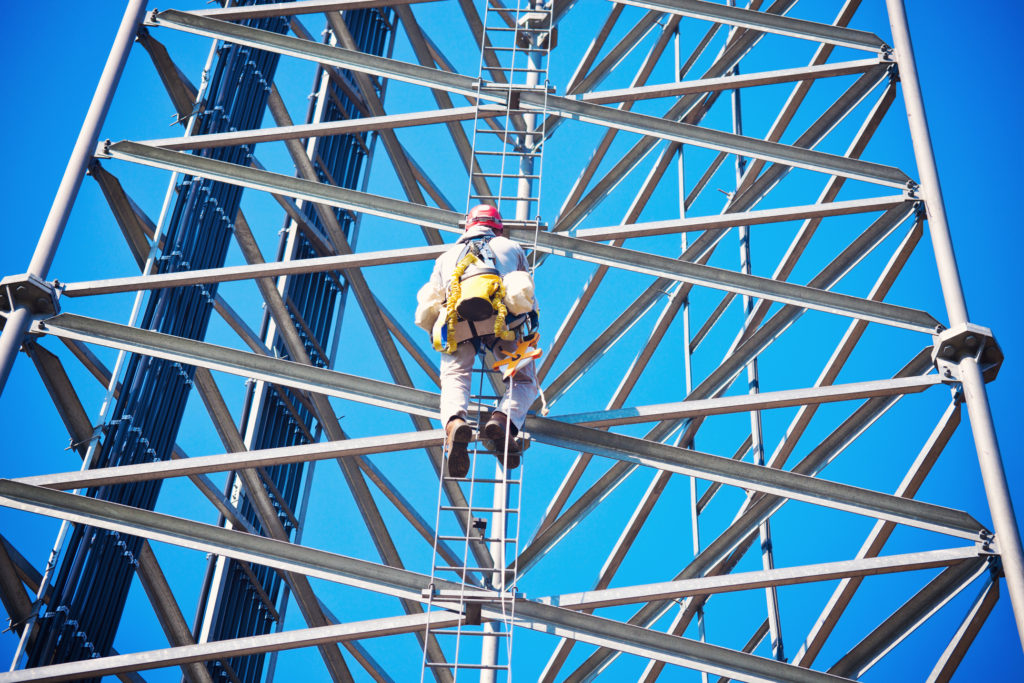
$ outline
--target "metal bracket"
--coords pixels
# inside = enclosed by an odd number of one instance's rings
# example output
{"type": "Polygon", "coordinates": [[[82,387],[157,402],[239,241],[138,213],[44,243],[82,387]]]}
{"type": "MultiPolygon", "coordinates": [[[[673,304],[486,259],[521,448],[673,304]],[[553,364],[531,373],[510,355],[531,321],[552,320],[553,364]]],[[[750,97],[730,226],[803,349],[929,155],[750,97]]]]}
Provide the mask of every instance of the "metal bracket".
{"type": "Polygon", "coordinates": [[[979,534],[979,539],[977,543],[979,557],[983,557],[998,556],[998,552],[996,548],[993,547],[994,535],[986,529],[983,529],[979,534]]]}
{"type": "Polygon", "coordinates": [[[112,143],[111,139],[105,139],[105,140],[98,142],[93,155],[95,159],[106,159],[113,158],[109,150],[112,143]]]}
{"type": "Polygon", "coordinates": [[[32,313],[33,317],[46,317],[54,315],[60,311],[58,300],[59,295],[56,283],[45,281],[36,276],[29,274],[10,275],[0,280],[0,308],[12,313],[16,308],[26,308],[32,313]]]}
{"type": "Polygon", "coordinates": [[[983,378],[987,383],[995,379],[1001,366],[1004,356],[990,329],[969,323],[965,323],[956,327],[945,330],[936,335],[932,353],[932,360],[940,374],[946,383],[955,383],[960,381],[959,372],[959,362],[965,358],[974,358],[981,367],[983,378]]]}
{"type": "Polygon", "coordinates": [[[443,602],[458,602],[467,603],[471,602],[484,603],[501,603],[512,600],[525,600],[525,594],[518,591],[506,592],[489,589],[466,588],[438,589],[432,584],[421,590],[421,599],[426,600],[432,599],[443,602]]]}

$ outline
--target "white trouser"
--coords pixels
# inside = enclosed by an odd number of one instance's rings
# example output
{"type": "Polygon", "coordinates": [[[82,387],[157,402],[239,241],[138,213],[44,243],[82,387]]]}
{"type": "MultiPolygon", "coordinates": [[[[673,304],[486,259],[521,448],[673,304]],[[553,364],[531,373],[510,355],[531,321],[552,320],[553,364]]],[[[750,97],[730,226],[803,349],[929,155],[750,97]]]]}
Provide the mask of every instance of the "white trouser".
{"type": "MultiPolygon", "coordinates": [[[[454,354],[441,353],[440,378],[441,384],[440,409],[442,426],[446,425],[450,418],[456,416],[466,419],[472,381],[472,367],[477,353],[472,340],[467,340],[458,344],[454,354]]],[[[509,416],[517,429],[521,429],[528,410],[539,394],[534,361],[531,360],[520,365],[514,377],[506,383],[504,394],[497,409],[509,416]]],[[[514,351],[517,345],[515,341],[508,342],[499,340],[494,350],[514,351]]],[[[486,382],[485,393],[490,391],[490,383],[486,382]]]]}

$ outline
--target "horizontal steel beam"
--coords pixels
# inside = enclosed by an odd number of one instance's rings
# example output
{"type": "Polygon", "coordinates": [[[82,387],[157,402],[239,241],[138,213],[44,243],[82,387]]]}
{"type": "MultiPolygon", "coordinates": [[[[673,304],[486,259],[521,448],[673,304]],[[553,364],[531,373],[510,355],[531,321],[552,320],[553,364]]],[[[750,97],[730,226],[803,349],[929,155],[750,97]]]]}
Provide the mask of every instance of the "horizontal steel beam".
{"type": "Polygon", "coordinates": [[[175,150],[191,150],[275,141],[332,136],[467,120],[477,118],[489,118],[502,115],[506,107],[495,105],[484,105],[479,108],[472,106],[378,116],[371,116],[319,123],[276,127],[192,136],[145,140],[143,144],[175,150]]]}
{"type": "MultiPolygon", "coordinates": [[[[538,250],[570,258],[614,266],[632,271],[773,301],[894,326],[934,335],[939,322],[926,312],[778,280],[760,277],[649,253],[579,239],[556,233],[542,232],[535,238],[538,250]]],[[[909,212],[908,208],[898,207],[893,212],[909,212]]]]}
{"type": "Polygon", "coordinates": [[[882,39],[870,32],[832,25],[792,18],[776,14],[750,10],[699,0],[614,0],[619,2],[652,10],[667,12],[772,33],[813,40],[839,46],[872,51],[882,51],[888,47],[882,39]]]}
{"type": "Polygon", "coordinates": [[[62,295],[71,297],[95,295],[211,283],[243,280],[257,278],[331,271],[428,260],[432,260],[448,249],[449,245],[428,246],[421,247],[293,260],[284,262],[273,262],[188,271],[182,271],[151,275],[67,283],[62,283],[59,288],[62,295]]]}
{"type": "MultiPolygon", "coordinates": [[[[781,281],[749,275],[548,232],[533,233],[526,230],[510,230],[510,236],[543,252],[587,261],[780,302],[928,333],[935,332],[938,321],[925,312],[781,281]]],[[[253,188],[351,209],[405,222],[459,232],[460,213],[365,193],[175,151],[157,148],[130,141],[105,144],[105,154],[113,157],[253,188]]],[[[889,210],[904,217],[912,211],[911,205],[905,203],[889,210]]]]}
{"type": "MultiPolygon", "coordinates": [[[[902,188],[912,184],[911,178],[898,168],[809,149],[716,130],[623,109],[608,107],[574,99],[529,91],[520,93],[520,103],[525,107],[588,123],[592,123],[620,130],[782,164],[893,187],[902,188]]],[[[885,67],[876,67],[879,82],[886,75],[885,67]]]]}
{"type": "Polygon", "coordinates": [[[322,442],[286,447],[253,450],[164,461],[160,461],[26,477],[13,480],[22,483],[59,490],[68,490],[98,486],[235,470],[243,468],[268,467],[285,464],[418,449],[441,444],[444,437],[443,431],[439,429],[398,434],[348,439],[343,441],[322,442]]]}
{"type": "Polygon", "coordinates": [[[936,374],[930,375],[807,388],[705,399],[556,416],[551,417],[557,421],[594,427],[603,427],[676,419],[799,406],[892,395],[917,393],[943,382],[943,378],[936,374]]]}
{"type": "Polygon", "coordinates": [[[192,13],[175,10],[166,10],[152,13],[145,22],[150,25],[167,27],[203,36],[275,52],[279,54],[360,72],[379,77],[393,79],[427,87],[438,88],[475,99],[479,99],[505,104],[507,93],[478,93],[478,80],[471,77],[316,42],[241,25],[192,13]]]}
{"type": "MultiPolygon", "coordinates": [[[[288,571],[293,571],[375,592],[423,601],[421,590],[432,581],[429,576],[298,545],[104,501],[0,479],[0,505],[95,526],[288,571]]],[[[671,663],[757,683],[769,680],[789,680],[810,683],[837,683],[843,679],[740,652],[531,601],[521,599],[516,603],[514,620],[516,625],[671,663]]],[[[408,624],[395,618],[381,623],[367,622],[349,625],[354,630],[401,628],[408,624]]],[[[504,608],[484,603],[481,610],[484,619],[507,619],[504,608]]],[[[458,584],[433,579],[435,590],[458,590],[458,584]]],[[[309,637],[311,629],[292,634],[298,637],[309,637]]],[[[41,671],[33,668],[28,675],[41,671]]]]}
{"type": "Polygon", "coordinates": [[[956,510],[799,474],[655,442],[538,417],[529,417],[525,426],[533,441],[581,452],[594,454],[644,466],[722,483],[789,499],[798,500],[973,540],[977,540],[984,527],[967,513],[956,510]]]}
{"type": "MultiPolygon", "coordinates": [[[[964,512],[779,470],[548,419],[533,417],[527,419],[526,428],[534,440],[563,448],[592,453],[650,467],[843,510],[962,537],[974,539],[984,527],[964,512]]],[[[437,394],[278,359],[70,314],[63,314],[35,323],[34,332],[96,343],[335,396],[405,412],[436,418],[439,398],[437,394]]]]}
{"type": "Polygon", "coordinates": [[[130,141],[120,141],[109,145],[103,144],[96,154],[174,171],[180,171],[214,180],[331,206],[353,210],[416,225],[436,228],[453,232],[461,232],[457,225],[464,216],[460,213],[344,188],[246,166],[219,161],[187,153],[153,147],[130,141]]]}
{"type": "Polygon", "coordinates": [[[887,210],[913,201],[902,195],[888,196],[781,208],[672,219],[614,226],[581,229],[572,233],[575,238],[591,241],[602,241],[707,230],[772,223],[887,210]]]}
{"type": "Polygon", "coordinates": [[[355,9],[371,8],[425,2],[432,2],[437,0],[297,0],[293,2],[279,2],[255,5],[195,10],[189,13],[201,16],[213,17],[228,21],[236,21],[254,18],[281,16],[289,16],[355,9]]]}
{"type": "MultiPolygon", "coordinates": [[[[522,601],[515,604],[513,620],[517,626],[612,649],[645,658],[707,672],[711,674],[751,683],[765,683],[781,681],[796,683],[849,683],[846,679],[758,656],[621,622],[531,601],[522,601]]],[[[486,605],[482,609],[483,615],[496,620],[503,617],[501,610],[486,605]]]]}
{"type": "Polygon", "coordinates": [[[540,602],[573,609],[593,609],[610,606],[736,591],[846,578],[950,566],[982,555],[978,546],[965,547],[921,552],[749,572],[708,576],[699,578],[592,591],[541,598],[540,602]]]}
{"type": "Polygon", "coordinates": [[[347,399],[413,414],[436,418],[439,402],[438,394],[381,381],[354,376],[328,369],[252,353],[72,314],[66,313],[35,323],[34,331],[65,339],[74,339],[175,361],[241,376],[285,385],[290,387],[347,399]]]}
{"type": "Polygon", "coordinates": [[[455,627],[462,618],[448,611],[436,611],[428,613],[413,614],[311,628],[283,631],[275,633],[125,654],[96,658],[19,670],[0,674],[0,683],[19,683],[23,681],[72,681],[133,671],[141,671],[159,668],[312,646],[422,631],[428,623],[435,628],[455,627]]]}
{"type": "MultiPolygon", "coordinates": [[[[147,539],[225,556],[241,561],[252,562],[284,571],[297,573],[418,602],[422,597],[421,592],[430,582],[429,576],[292,543],[92,498],[0,479],[0,505],[12,508],[122,532],[147,539]]],[[[456,589],[460,585],[435,578],[435,584],[445,589],[456,589]]]]}
{"type": "MultiPolygon", "coordinates": [[[[898,168],[710,129],[621,109],[605,107],[576,99],[530,90],[517,92],[523,106],[559,116],[602,125],[618,129],[784,164],[895,187],[904,187],[913,181],[898,168]]],[[[471,77],[305,40],[173,10],[153,14],[150,21],[155,24],[276,52],[280,54],[446,91],[492,102],[506,104],[512,91],[500,84],[482,83],[471,77]]],[[[877,67],[879,80],[884,77],[886,66],[877,67]]]]}
{"type": "Polygon", "coordinates": [[[866,72],[884,62],[878,58],[869,59],[744,74],[610,90],[605,90],[581,94],[576,97],[582,101],[597,104],[605,104],[695,94],[725,90],[840,76],[866,72]]]}

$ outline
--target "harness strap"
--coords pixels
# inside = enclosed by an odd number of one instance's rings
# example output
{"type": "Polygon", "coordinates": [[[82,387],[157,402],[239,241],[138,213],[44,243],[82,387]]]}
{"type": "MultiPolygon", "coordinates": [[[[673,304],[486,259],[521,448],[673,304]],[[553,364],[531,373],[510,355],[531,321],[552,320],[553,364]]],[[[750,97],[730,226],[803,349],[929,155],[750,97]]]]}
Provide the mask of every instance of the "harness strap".
{"type": "MultiPolygon", "coordinates": [[[[446,318],[442,338],[433,340],[436,350],[454,354],[459,340],[456,327],[460,321],[457,310],[462,294],[462,281],[468,268],[477,263],[482,264],[472,276],[491,274],[500,277],[500,273],[497,269],[495,256],[489,246],[490,238],[479,237],[467,241],[461,251],[455,268],[452,273],[446,309],[446,318]]],[[[506,326],[507,309],[504,303],[505,293],[504,283],[500,283],[490,297],[489,302],[497,314],[494,321],[493,332],[495,336],[507,341],[515,340],[515,333],[506,326]]],[[[473,337],[479,337],[489,333],[479,331],[471,321],[463,321],[469,323],[473,337]]]]}

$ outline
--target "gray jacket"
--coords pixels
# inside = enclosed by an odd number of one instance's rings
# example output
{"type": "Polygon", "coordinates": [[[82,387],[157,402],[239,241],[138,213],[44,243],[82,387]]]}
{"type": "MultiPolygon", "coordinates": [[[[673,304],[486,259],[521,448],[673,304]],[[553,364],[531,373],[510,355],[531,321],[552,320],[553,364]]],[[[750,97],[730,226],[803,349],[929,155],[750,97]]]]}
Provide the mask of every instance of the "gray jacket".
{"type": "MultiPolygon", "coordinates": [[[[517,243],[502,236],[495,236],[491,229],[483,225],[475,225],[461,236],[451,248],[439,257],[435,262],[430,281],[436,288],[448,291],[452,274],[457,264],[466,242],[477,237],[491,237],[488,244],[494,255],[496,269],[502,277],[514,271],[529,272],[529,266],[524,251],[517,243]]],[[[479,264],[475,264],[467,269],[464,277],[473,275],[479,264]]]]}

